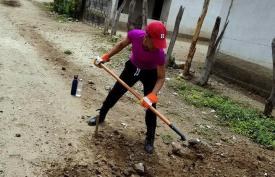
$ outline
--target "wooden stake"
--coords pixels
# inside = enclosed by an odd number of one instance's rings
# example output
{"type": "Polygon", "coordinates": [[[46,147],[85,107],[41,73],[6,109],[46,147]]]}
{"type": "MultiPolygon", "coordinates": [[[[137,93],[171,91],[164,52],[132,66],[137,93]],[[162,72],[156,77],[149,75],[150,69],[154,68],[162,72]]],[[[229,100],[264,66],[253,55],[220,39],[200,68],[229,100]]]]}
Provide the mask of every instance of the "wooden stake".
{"type": "Polygon", "coordinates": [[[264,112],[264,115],[269,116],[271,115],[273,107],[274,107],[275,103],[275,38],[273,38],[272,45],[272,49],[273,65],[273,76],[272,85],[272,89],[271,93],[269,97],[266,101],[264,112]]]}
{"type": "Polygon", "coordinates": [[[205,64],[200,80],[198,84],[202,86],[206,85],[207,81],[208,81],[209,77],[213,62],[213,57],[215,54],[215,50],[214,48],[216,40],[218,36],[219,30],[221,19],[220,17],[217,17],[216,20],[211,36],[207,53],[205,64]]]}
{"type": "Polygon", "coordinates": [[[134,15],[136,2],[135,0],[131,0],[130,4],[129,5],[129,11],[128,15],[127,30],[129,31],[133,29],[134,29],[134,23],[133,25],[134,21],[134,15]]]}
{"type": "Polygon", "coordinates": [[[126,4],[127,0],[124,0],[120,7],[119,8],[116,12],[116,14],[114,22],[112,25],[111,36],[116,35],[117,28],[119,21],[120,15],[123,9],[126,4]]]}
{"type": "Polygon", "coordinates": [[[217,48],[223,36],[229,22],[226,22],[224,26],[220,35],[218,36],[221,19],[220,17],[217,17],[216,20],[211,36],[211,38],[210,40],[207,54],[204,68],[200,79],[198,83],[198,85],[203,86],[205,86],[207,83],[212,70],[212,68],[215,62],[215,56],[217,48]]]}
{"type": "Polygon", "coordinates": [[[174,66],[175,65],[175,61],[171,59],[172,52],[175,44],[179,29],[180,24],[184,10],[185,9],[181,6],[179,9],[176,19],[174,28],[173,32],[169,45],[166,56],[166,61],[168,61],[168,65],[170,66],[174,66]]]}
{"type": "Polygon", "coordinates": [[[142,9],[142,29],[146,29],[145,28],[147,25],[148,8],[148,4],[147,0],[143,0],[143,2],[142,6],[143,4],[142,9]]]}
{"type": "Polygon", "coordinates": [[[198,20],[195,32],[193,36],[189,51],[186,62],[185,63],[183,73],[184,76],[190,76],[190,73],[189,73],[193,57],[196,50],[196,45],[198,40],[202,25],[203,25],[204,19],[207,13],[208,7],[210,0],[204,0],[203,10],[202,11],[201,15],[198,20]]]}
{"type": "Polygon", "coordinates": [[[98,132],[99,120],[99,116],[97,116],[96,119],[96,123],[95,136],[96,138],[98,136],[98,132]]]}
{"type": "Polygon", "coordinates": [[[105,23],[103,33],[104,35],[108,33],[108,31],[110,23],[111,11],[112,3],[110,0],[108,3],[107,12],[107,16],[105,18],[105,23]]]}

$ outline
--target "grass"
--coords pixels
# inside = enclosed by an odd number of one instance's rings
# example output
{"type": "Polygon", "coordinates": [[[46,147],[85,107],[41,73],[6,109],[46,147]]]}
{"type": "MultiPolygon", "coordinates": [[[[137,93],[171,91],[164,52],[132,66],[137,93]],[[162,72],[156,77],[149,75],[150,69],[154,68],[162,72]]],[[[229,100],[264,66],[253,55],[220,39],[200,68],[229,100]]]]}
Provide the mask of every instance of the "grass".
{"type": "Polygon", "coordinates": [[[68,55],[71,55],[73,53],[69,50],[65,50],[64,53],[68,55]]]}
{"type": "Polygon", "coordinates": [[[246,136],[252,139],[253,141],[262,145],[269,149],[275,149],[275,120],[271,118],[266,117],[257,110],[241,103],[234,101],[228,97],[223,96],[218,93],[196,86],[186,82],[182,79],[173,79],[168,85],[177,91],[181,97],[187,102],[197,107],[205,107],[213,109],[217,112],[216,113],[220,119],[228,124],[232,130],[238,133],[246,136]]]}

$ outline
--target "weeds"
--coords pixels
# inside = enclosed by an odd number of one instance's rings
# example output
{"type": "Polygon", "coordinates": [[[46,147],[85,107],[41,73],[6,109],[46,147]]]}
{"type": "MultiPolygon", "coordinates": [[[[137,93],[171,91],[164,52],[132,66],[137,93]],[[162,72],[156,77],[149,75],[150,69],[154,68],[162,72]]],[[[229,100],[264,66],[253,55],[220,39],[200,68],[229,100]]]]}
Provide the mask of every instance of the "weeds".
{"type": "Polygon", "coordinates": [[[65,50],[64,53],[67,55],[71,55],[73,53],[69,50],[65,50]]]}
{"type": "Polygon", "coordinates": [[[214,109],[219,117],[229,125],[234,131],[238,133],[246,136],[250,138],[254,141],[270,149],[275,149],[275,121],[271,118],[266,117],[257,110],[249,107],[245,105],[234,101],[227,97],[221,95],[212,91],[187,83],[181,79],[175,79],[168,85],[177,91],[184,100],[189,103],[197,107],[205,107],[214,109]]]}

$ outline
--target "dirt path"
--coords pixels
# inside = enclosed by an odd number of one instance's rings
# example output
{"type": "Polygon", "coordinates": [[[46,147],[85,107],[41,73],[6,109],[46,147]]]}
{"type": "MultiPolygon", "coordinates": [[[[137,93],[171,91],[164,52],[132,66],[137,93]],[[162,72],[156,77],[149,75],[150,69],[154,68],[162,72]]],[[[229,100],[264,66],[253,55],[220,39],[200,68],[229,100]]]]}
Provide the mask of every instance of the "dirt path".
{"type": "MultiPolygon", "coordinates": [[[[96,140],[93,135],[94,128],[86,126],[85,115],[96,114],[95,110],[99,107],[107,93],[105,88],[111,86],[114,81],[101,70],[92,66],[90,59],[114,45],[101,35],[101,31],[90,26],[76,22],[60,23],[38,8],[33,2],[23,0],[20,8],[12,8],[0,5],[0,58],[0,83],[1,87],[0,112],[0,176],[10,177],[17,176],[113,176],[130,176],[138,173],[132,167],[141,161],[145,166],[145,172],[140,176],[258,176],[274,176],[275,172],[274,152],[263,149],[246,138],[233,134],[225,127],[220,127],[210,110],[201,110],[185,104],[179,100],[167,88],[163,89],[160,98],[159,109],[191,137],[199,138],[208,143],[205,150],[188,148],[184,148],[184,154],[173,154],[171,145],[166,145],[163,141],[176,140],[176,135],[160,122],[158,122],[156,145],[156,152],[152,155],[145,154],[143,150],[143,142],[145,130],[143,118],[144,114],[143,109],[137,106],[133,98],[128,94],[111,110],[106,123],[100,129],[100,137],[96,140]],[[84,89],[83,96],[79,99],[70,96],[70,83],[74,74],[79,74],[84,80],[84,89]],[[63,53],[68,49],[74,53],[69,56],[63,53]]],[[[123,66],[121,62],[112,62],[119,69],[123,66]]],[[[114,59],[116,59],[126,55],[122,54],[114,59]]],[[[140,84],[135,87],[140,89],[140,84]]]]}

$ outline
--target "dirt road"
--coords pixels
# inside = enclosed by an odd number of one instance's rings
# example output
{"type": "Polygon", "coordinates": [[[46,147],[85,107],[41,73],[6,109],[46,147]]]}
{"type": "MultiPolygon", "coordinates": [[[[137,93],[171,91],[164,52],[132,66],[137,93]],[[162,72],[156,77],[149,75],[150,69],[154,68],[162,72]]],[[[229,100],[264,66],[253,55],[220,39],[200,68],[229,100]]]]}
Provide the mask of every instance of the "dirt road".
{"type": "MultiPolygon", "coordinates": [[[[169,89],[165,88],[161,92],[159,109],[191,137],[199,138],[207,141],[206,151],[185,148],[182,154],[173,153],[169,139],[176,141],[177,136],[164,125],[158,121],[156,145],[156,152],[152,155],[145,154],[143,150],[143,142],[145,130],[143,117],[144,113],[143,109],[137,106],[132,96],[128,94],[112,109],[105,124],[100,129],[100,136],[96,139],[93,135],[94,128],[86,125],[86,115],[94,115],[107,93],[107,89],[115,82],[101,70],[92,66],[90,59],[114,45],[102,36],[100,30],[78,22],[60,23],[47,13],[41,10],[35,2],[23,0],[21,7],[15,8],[5,6],[0,4],[0,100],[0,177],[43,176],[135,176],[229,176],[274,176],[275,152],[263,149],[246,138],[234,134],[224,127],[220,127],[213,119],[214,115],[210,110],[201,110],[185,104],[176,98],[169,89]],[[70,97],[70,84],[74,74],[79,74],[84,80],[84,91],[81,98],[70,97]],[[136,163],[143,163],[146,171],[142,173],[134,169],[136,163]],[[207,126],[209,134],[198,135],[194,130],[201,129],[207,126]],[[63,54],[65,50],[73,51],[72,55],[63,54]]],[[[110,66],[116,66],[119,71],[123,62],[113,62],[110,66]]],[[[127,56],[127,52],[113,59],[127,56]]],[[[135,87],[140,90],[140,84],[135,87]]]]}

